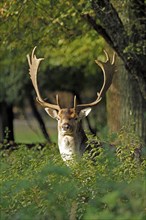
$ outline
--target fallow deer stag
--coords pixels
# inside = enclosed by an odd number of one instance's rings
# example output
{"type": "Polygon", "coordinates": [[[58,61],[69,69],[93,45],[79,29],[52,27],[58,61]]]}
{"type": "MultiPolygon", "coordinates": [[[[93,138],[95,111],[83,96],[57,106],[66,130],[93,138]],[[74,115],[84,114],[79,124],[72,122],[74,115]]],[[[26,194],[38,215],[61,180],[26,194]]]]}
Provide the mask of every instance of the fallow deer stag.
{"type": "Polygon", "coordinates": [[[111,62],[107,52],[105,50],[104,52],[106,56],[106,62],[98,61],[100,60],[95,60],[96,63],[102,70],[104,78],[104,81],[100,92],[97,92],[97,96],[96,100],[90,103],[86,104],[77,104],[76,100],[76,96],[74,96],[74,106],[71,108],[61,108],[59,101],[58,95],[56,95],[56,104],[52,104],[45,101],[42,98],[39,91],[37,81],[37,74],[38,68],[40,63],[44,58],[37,59],[34,53],[36,48],[35,46],[30,57],[28,54],[27,56],[29,67],[29,72],[32,83],[36,93],[38,102],[52,118],[57,119],[58,123],[58,144],[60,153],[63,160],[67,161],[72,159],[74,155],[77,156],[81,156],[85,152],[86,148],[87,137],[82,127],[81,120],[85,117],[90,113],[92,107],[97,105],[101,101],[103,96],[111,85],[113,77],[115,70],[115,53],[114,53],[111,62]]]}

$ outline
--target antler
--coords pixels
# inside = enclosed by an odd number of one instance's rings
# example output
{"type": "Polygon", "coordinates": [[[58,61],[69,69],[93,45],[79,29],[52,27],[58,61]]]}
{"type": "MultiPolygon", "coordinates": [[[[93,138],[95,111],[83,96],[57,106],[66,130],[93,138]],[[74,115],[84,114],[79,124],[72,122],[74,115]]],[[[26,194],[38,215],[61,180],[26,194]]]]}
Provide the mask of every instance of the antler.
{"type": "Polygon", "coordinates": [[[101,89],[100,92],[97,92],[97,96],[96,100],[88,104],[83,104],[77,105],[77,107],[79,110],[87,107],[92,107],[98,104],[101,100],[103,96],[106,92],[110,86],[112,82],[113,76],[115,72],[115,51],[112,58],[112,62],[111,63],[110,58],[107,52],[104,49],[104,52],[106,56],[106,61],[104,62],[97,60],[95,60],[96,63],[102,70],[104,78],[104,81],[101,89]]]}
{"type": "Polygon", "coordinates": [[[40,105],[44,107],[45,108],[49,108],[57,110],[61,109],[60,108],[58,99],[58,95],[57,97],[56,95],[57,105],[51,104],[47,102],[44,101],[41,96],[38,88],[37,79],[37,73],[40,62],[45,58],[41,58],[37,59],[35,54],[34,56],[34,54],[36,47],[34,47],[34,49],[32,51],[31,58],[28,54],[27,56],[29,67],[30,68],[29,71],[30,76],[32,83],[37,95],[37,98],[36,98],[40,105]]]}

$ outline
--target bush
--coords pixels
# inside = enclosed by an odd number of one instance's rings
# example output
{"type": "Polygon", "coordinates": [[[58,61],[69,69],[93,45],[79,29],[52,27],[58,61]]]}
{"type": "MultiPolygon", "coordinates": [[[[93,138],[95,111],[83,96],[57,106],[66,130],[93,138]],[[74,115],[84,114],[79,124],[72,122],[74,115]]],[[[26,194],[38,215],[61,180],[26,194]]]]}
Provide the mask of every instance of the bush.
{"type": "Polygon", "coordinates": [[[40,150],[39,146],[29,149],[24,145],[15,150],[5,150],[1,151],[1,205],[1,220],[10,219],[20,220],[25,220],[33,219],[37,220],[45,219],[56,220],[74,219],[76,214],[77,219],[91,220],[108,220],[112,219],[117,220],[141,220],[145,219],[145,170],[145,161],[142,155],[141,162],[135,155],[136,150],[142,145],[131,133],[127,137],[127,133],[123,129],[114,141],[116,144],[115,151],[111,150],[111,146],[105,142],[103,146],[97,154],[96,149],[93,144],[94,160],[89,159],[88,154],[84,154],[82,159],[66,166],[62,160],[55,145],[47,146],[40,150]]]}

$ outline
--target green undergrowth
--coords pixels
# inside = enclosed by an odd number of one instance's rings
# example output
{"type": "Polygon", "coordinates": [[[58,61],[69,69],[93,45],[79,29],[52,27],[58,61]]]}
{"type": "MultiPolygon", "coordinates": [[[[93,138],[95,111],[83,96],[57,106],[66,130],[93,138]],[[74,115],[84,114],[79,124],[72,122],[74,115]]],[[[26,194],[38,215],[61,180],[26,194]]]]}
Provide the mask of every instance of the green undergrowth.
{"type": "Polygon", "coordinates": [[[145,165],[144,150],[141,156],[139,154],[141,146],[140,141],[132,134],[123,129],[111,142],[103,141],[101,148],[97,150],[96,138],[89,137],[92,149],[92,157],[85,153],[82,159],[71,162],[66,166],[61,159],[56,145],[46,145],[42,150],[37,144],[34,148],[28,149],[26,145],[22,145],[15,150],[1,150],[0,182],[1,180],[0,199],[1,220],[27,220],[31,219],[40,220],[64,220],[73,219],[76,215],[77,219],[92,220],[145,220],[146,205],[145,196],[146,191],[145,178],[145,165]]]}

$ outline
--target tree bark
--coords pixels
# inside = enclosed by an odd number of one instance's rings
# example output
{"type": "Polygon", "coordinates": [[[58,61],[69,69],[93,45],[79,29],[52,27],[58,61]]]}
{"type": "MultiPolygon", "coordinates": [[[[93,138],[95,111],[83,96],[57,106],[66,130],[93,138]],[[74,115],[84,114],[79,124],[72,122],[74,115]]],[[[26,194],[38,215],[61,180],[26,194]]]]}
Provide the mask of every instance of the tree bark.
{"type": "Polygon", "coordinates": [[[4,101],[0,103],[0,141],[4,142],[3,141],[5,140],[10,141],[14,141],[14,134],[13,121],[14,117],[13,112],[13,106],[12,104],[8,104],[8,103],[4,101]]]}
{"type": "Polygon", "coordinates": [[[137,81],[130,76],[127,72],[121,59],[118,59],[117,64],[117,73],[116,73],[112,84],[107,95],[107,110],[108,126],[112,132],[116,132],[124,126],[131,126],[131,130],[132,128],[138,136],[146,143],[146,116],[145,118],[146,103],[139,90],[137,81]]]}

